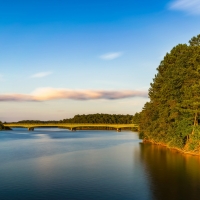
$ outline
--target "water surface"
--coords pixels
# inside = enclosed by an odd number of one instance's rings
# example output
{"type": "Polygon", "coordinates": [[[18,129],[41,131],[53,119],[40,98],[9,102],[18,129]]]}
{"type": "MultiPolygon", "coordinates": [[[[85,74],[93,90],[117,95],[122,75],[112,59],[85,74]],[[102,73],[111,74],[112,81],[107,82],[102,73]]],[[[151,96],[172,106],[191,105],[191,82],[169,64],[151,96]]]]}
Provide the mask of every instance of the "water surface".
{"type": "Polygon", "coordinates": [[[182,200],[187,199],[199,199],[200,195],[200,163],[198,157],[190,156],[186,156],[157,146],[146,144],[142,144],[138,137],[137,133],[123,131],[119,133],[114,131],[81,131],[71,132],[67,130],[47,128],[49,129],[36,129],[32,133],[24,129],[16,129],[12,131],[4,131],[0,132],[0,199],[46,199],[50,200],[75,199],[79,200],[84,199],[112,199],[159,200],[178,199],[182,200]]]}

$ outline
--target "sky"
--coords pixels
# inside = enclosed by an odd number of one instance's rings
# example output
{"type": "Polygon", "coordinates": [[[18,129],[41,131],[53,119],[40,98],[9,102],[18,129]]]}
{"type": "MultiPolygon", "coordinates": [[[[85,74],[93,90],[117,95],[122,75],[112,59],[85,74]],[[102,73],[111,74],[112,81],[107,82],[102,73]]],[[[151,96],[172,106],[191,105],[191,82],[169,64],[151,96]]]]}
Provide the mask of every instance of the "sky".
{"type": "Polygon", "coordinates": [[[97,113],[120,114],[134,114],[141,111],[144,105],[148,100],[148,89],[156,73],[156,69],[166,53],[179,43],[187,43],[194,36],[200,34],[200,0],[140,0],[47,0],[0,0],[0,121],[11,122],[21,120],[59,120],[72,117],[77,114],[92,114],[97,113]]]}

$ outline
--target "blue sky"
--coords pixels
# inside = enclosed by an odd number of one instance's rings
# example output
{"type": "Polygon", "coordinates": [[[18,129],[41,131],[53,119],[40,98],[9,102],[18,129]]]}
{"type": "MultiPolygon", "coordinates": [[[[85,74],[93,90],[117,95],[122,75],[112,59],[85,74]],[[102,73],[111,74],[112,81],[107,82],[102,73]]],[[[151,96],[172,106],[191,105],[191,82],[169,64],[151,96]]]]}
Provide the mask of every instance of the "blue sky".
{"type": "Polygon", "coordinates": [[[148,89],[156,73],[156,69],[166,53],[170,51],[172,47],[180,43],[186,43],[194,36],[200,33],[200,0],[162,0],[143,1],[131,0],[83,0],[28,0],[5,0],[0,0],[0,117],[0,121],[14,121],[26,119],[54,120],[72,117],[76,114],[103,113],[118,114],[133,114],[141,110],[145,102],[148,101],[147,94],[148,89]]]}

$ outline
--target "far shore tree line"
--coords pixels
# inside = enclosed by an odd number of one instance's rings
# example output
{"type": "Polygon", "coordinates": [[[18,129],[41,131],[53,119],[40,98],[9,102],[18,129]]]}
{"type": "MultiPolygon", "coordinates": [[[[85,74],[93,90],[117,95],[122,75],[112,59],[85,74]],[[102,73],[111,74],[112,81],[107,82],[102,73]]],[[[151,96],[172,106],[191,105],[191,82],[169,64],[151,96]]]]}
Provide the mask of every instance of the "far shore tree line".
{"type": "MultiPolygon", "coordinates": [[[[98,114],[90,114],[84,115],[86,114],[80,115],[76,115],[72,118],[68,118],[61,120],[58,121],[54,120],[45,121],[37,120],[24,120],[16,122],[12,122],[14,123],[23,124],[46,124],[55,123],[53,124],[61,123],[65,124],[66,123],[81,123],[86,124],[84,123],[97,124],[130,124],[132,123],[133,115],[110,114],[102,114],[96,113],[98,114]]],[[[89,129],[112,130],[115,128],[109,127],[80,127],[76,129],[89,129]]],[[[131,129],[129,128],[123,128],[126,129],[131,129]]]]}

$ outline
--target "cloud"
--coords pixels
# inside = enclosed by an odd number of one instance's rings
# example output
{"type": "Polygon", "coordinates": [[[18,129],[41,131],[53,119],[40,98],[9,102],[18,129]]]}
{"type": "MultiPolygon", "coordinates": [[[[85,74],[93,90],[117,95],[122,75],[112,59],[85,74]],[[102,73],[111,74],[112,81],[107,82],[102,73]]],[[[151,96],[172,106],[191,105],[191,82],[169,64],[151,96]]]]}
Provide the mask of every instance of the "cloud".
{"type": "Polygon", "coordinates": [[[111,52],[100,56],[101,59],[106,60],[112,60],[117,58],[121,56],[122,56],[123,53],[121,52],[111,52]]]}
{"type": "Polygon", "coordinates": [[[33,96],[24,94],[0,94],[0,102],[3,101],[34,101],[33,98],[33,96]]]}
{"type": "Polygon", "coordinates": [[[170,4],[169,8],[174,10],[178,10],[185,11],[191,14],[200,14],[200,0],[175,0],[170,4]]]}
{"type": "Polygon", "coordinates": [[[35,74],[34,74],[30,77],[33,78],[40,78],[48,76],[49,75],[53,73],[51,72],[40,72],[35,74]]]}
{"type": "Polygon", "coordinates": [[[147,99],[148,95],[147,91],[128,90],[118,91],[95,90],[73,90],[67,89],[47,88],[40,88],[29,94],[0,94],[0,101],[42,101],[55,100],[64,99],[83,100],[106,99],[110,100],[126,98],[137,97],[143,97],[147,99]]]}

